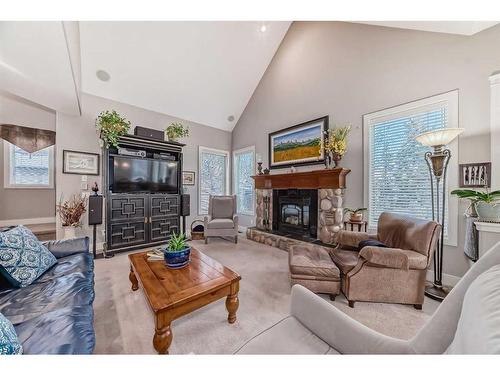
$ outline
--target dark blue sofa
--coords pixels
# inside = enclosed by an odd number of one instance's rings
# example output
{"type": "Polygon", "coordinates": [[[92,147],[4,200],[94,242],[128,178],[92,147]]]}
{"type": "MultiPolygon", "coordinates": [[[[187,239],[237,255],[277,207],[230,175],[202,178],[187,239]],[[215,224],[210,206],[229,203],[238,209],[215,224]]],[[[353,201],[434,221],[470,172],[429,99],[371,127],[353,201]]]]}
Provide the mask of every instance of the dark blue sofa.
{"type": "Polygon", "coordinates": [[[69,240],[51,241],[45,243],[46,247],[57,257],[58,262],[31,285],[23,288],[13,288],[7,285],[4,279],[0,283],[0,310],[13,324],[23,347],[24,354],[92,354],[95,344],[95,335],[93,323],[94,279],[94,265],[93,258],[89,251],[89,238],[78,238],[69,240]]]}

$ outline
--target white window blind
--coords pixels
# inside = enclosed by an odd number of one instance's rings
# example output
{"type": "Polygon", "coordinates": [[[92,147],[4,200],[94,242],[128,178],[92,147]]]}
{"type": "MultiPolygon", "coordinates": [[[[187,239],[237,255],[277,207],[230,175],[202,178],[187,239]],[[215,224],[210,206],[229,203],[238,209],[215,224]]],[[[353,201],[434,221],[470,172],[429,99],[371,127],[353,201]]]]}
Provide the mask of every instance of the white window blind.
{"type": "MultiPolygon", "coordinates": [[[[365,144],[365,164],[368,170],[368,192],[364,194],[367,200],[369,228],[376,228],[378,219],[381,213],[386,211],[394,213],[404,214],[423,219],[432,219],[432,203],[431,196],[430,175],[424,154],[431,149],[416,142],[415,137],[421,133],[450,126],[450,110],[454,122],[458,104],[458,95],[451,95],[444,98],[440,95],[434,98],[430,98],[364,116],[364,123],[365,129],[368,133],[368,150],[365,144]]],[[[445,216],[445,236],[449,235],[449,213],[447,209],[445,216]]],[[[453,157],[458,159],[458,154],[453,157]]]]}
{"type": "Polygon", "coordinates": [[[254,147],[250,147],[240,150],[234,152],[233,166],[234,178],[233,177],[234,185],[234,192],[237,198],[237,210],[239,214],[248,215],[254,215],[254,180],[250,177],[255,174],[255,151],[254,147]]]}
{"type": "Polygon", "coordinates": [[[207,148],[200,146],[199,151],[199,214],[208,214],[208,204],[210,195],[226,195],[229,191],[229,168],[228,164],[229,158],[229,153],[226,151],[207,148]]]}
{"type": "Polygon", "coordinates": [[[53,188],[53,146],[38,151],[31,154],[12,144],[5,142],[4,146],[7,152],[5,154],[5,177],[4,186],[10,188],[53,188]]]}

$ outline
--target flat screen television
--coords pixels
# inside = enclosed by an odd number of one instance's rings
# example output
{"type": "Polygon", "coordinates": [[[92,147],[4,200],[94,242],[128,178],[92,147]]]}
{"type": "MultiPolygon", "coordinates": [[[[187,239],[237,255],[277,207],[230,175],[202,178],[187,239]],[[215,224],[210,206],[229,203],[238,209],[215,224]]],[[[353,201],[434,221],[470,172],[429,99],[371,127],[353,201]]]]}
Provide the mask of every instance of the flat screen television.
{"type": "Polygon", "coordinates": [[[178,193],[178,161],[133,158],[121,157],[117,156],[113,158],[111,186],[111,190],[116,193],[137,192],[155,192],[178,193]]]}

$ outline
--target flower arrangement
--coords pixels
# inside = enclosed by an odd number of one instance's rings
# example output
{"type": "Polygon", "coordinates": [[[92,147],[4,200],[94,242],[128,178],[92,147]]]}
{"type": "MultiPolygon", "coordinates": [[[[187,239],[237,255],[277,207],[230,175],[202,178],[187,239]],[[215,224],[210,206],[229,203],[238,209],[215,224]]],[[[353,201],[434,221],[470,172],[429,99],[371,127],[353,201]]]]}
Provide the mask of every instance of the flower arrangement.
{"type": "Polygon", "coordinates": [[[131,123],[125,118],[119,115],[115,110],[109,111],[106,110],[101,112],[98,116],[95,123],[100,137],[103,141],[106,147],[109,148],[109,146],[118,147],[118,140],[120,136],[127,134],[130,128],[131,123]]]}
{"type": "Polygon", "coordinates": [[[182,123],[176,122],[172,122],[165,130],[165,132],[168,138],[168,140],[173,141],[177,140],[179,138],[188,137],[189,135],[189,129],[186,125],[186,128],[182,123]]]}
{"type": "Polygon", "coordinates": [[[84,196],[79,195],[75,194],[69,200],[62,202],[62,196],[58,205],[56,205],[56,209],[58,213],[62,223],[63,227],[81,227],[81,219],[82,215],[86,212],[86,200],[84,196]]]}
{"type": "Polygon", "coordinates": [[[340,155],[338,156],[343,156],[347,150],[347,138],[351,128],[350,126],[345,126],[343,127],[338,127],[325,131],[326,135],[323,147],[325,152],[340,155]]]}
{"type": "Polygon", "coordinates": [[[342,127],[336,127],[332,129],[325,131],[325,139],[321,146],[320,151],[320,155],[324,150],[325,156],[325,161],[329,169],[332,159],[334,163],[334,167],[338,167],[338,163],[342,158],[342,156],[346,153],[347,149],[347,138],[351,128],[350,126],[346,126],[342,127]]]}

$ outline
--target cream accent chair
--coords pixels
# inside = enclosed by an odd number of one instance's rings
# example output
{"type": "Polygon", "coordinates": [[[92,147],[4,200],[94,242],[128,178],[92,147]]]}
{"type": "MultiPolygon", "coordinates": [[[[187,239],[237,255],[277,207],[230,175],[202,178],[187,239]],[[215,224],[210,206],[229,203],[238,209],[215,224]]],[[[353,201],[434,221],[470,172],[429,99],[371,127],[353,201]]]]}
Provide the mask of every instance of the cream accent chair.
{"type": "Polygon", "coordinates": [[[209,200],[208,215],[204,217],[204,230],[205,242],[207,245],[209,237],[234,237],[234,242],[237,243],[238,235],[238,217],[236,214],[236,195],[226,196],[214,196],[210,195],[209,200]]]}
{"type": "Polygon", "coordinates": [[[236,354],[500,354],[500,241],[475,263],[456,285],[427,322],[411,340],[405,340],[389,337],[373,330],[353,319],[322,298],[299,285],[295,285],[292,290],[290,315],[250,340],[238,350],[236,354]]]}

